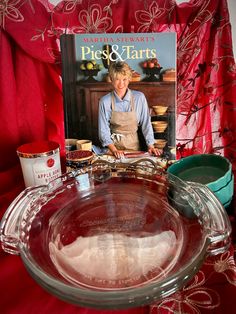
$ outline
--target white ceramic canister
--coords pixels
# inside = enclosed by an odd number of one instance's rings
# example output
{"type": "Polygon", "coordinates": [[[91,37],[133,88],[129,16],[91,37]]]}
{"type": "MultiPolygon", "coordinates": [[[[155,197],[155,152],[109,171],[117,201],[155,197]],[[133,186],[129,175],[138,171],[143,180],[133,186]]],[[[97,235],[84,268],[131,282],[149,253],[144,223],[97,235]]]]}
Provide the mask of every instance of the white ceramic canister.
{"type": "Polygon", "coordinates": [[[36,142],[27,143],[22,145],[17,149],[17,153],[20,159],[21,166],[23,174],[25,185],[27,187],[31,186],[48,184],[51,181],[61,175],[60,151],[60,147],[58,143],[51,141],[40,141],[36,142]]]}

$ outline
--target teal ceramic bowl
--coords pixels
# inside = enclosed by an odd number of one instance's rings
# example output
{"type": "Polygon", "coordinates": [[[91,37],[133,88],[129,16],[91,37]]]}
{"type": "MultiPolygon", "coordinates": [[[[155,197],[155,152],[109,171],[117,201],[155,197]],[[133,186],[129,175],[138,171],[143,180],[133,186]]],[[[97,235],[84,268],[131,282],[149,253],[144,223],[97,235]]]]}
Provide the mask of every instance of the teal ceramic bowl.
{"type": "Polygon", "coordinates": [[[196,154],[181,159],[177,161],[168,168],[167,172],[172,174],[180,178],[185,181],[196,182],[206,185],[211,189],[223,205],[226,207],[229,205],[232,199],[234,191],[234,177],[232,171],[232,165],[227,158],[218,155],[210,154],[196,154]]]}

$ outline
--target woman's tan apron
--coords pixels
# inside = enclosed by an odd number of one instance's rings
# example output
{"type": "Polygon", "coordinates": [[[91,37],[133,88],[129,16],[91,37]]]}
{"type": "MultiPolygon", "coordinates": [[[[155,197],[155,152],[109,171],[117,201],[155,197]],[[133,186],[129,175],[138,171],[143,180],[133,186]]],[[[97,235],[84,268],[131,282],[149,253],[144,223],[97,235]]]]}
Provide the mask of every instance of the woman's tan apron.
{"type": "Polygon", "coordinates": [[[138,132],[138,123],[135,112],[134,107],[134,100],[131,94],[131,112],[119,112],[115,111],[115,98],[112,92],[112,111],[110,123],[111,127],[112,138],[113,142],[117,149],[126,150],[140,150],[139,140],[137,130],[138,132]]]}

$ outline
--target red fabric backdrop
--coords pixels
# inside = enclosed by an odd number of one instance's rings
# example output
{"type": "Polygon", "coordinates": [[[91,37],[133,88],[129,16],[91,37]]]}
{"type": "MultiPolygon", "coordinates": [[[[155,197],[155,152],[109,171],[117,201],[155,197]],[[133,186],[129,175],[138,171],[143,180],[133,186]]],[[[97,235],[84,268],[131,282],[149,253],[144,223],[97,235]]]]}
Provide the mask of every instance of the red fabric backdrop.
{"type": "MultiPolygon", "coordinates": [[[[44,139],[54,140],[60,143],[64,155],[64,125],[59,38],[62,33],[145,32],[177,31],[177,40],[177,145],[179,157],[197,153],[213,153],[225,155],[231,160],[235,169],[236,127],[236,69],[232,50],[231,29],[226,0],[191,0],[178,6],[174,0],[71,0],[61,1],[56,7],[45,0],[0,0],[0,114],[1,118],[0,129],[0,214],[2,215],[12,199],[24,188],[20,166],[16,151],[17,147],[26,142],[44,139]]],[[[16,273],[1,273],[0,280],[6,285],[8,274],[10,279],[17,274],[17,270],[24,271],[17,257],[6,257],[2,251],[1,257],[5,266],[10,260],[16,273]]],[[[12,302],[10,295],[11,288],[10,284],[4,295],[6,302],[12,302]]],[[[8,309],[5,303],[5,313],[20,313],[15,309],[8,309]]],[[[52,313],[50,306],[39,313],[52,313]]],[[[33,313],[32,308],[27,308],[24,313],[33,313]]],[[[28,289],[30,289],[31,279],[27,279],[28,289]]],[[[70,313],[69,308],[63,313],[70,313]]],[[[0,283],[1,291],[5,290],[0,283]]],[[[14,287],[15,294],[18,287],[14,287]]]]}
{"type": "Polygon", "coordinates": [[[177,98],[177,144],[179,156],[197,153],[216,153],[223,154],[235,164],[235,141],[236,69],[232,50],[231,29],[226,0],[193,0],[178,6],[174,0],[143,1],[129,0],[105,0],[99,1],[89,0],[72,0],[62,1],[56,6],[51,5],[49,1],[43,0],[36,1],[4,0],[0,9],[1,37],[1,70],[0,74],[1,102],[1,143],[5,153],[0,156],[0,167],[5,171],[18,163],[18,159],[15,152],[17,147],[23,143],[38,139],[50,139],[58,141],[64,148],[63,101],[60,74],[61,65],[60,55],[59,38],[62,33],[143,32],[177,31],[177,71],[178,75],[177,98]]]}

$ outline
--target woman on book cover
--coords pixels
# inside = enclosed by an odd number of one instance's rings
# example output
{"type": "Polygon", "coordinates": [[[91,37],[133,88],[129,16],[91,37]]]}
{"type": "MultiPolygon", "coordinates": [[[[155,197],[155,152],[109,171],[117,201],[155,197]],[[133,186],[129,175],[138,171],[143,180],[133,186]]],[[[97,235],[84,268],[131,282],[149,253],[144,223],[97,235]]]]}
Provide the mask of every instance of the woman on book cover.
{"type": "Polygon", "coordinates": [[[109,74],[114,90],[101,98],[99,102],[98,127],[99,133],[99,138],[103,147],[108,147],[112,154],[117,158],[123,158],[125,151],[139,151],[142,147],[138,130],[140,129],[148,152],[156,156],[160,155],[160,151],[154,147],[154,137],[149,110],[146,98],[142,92],[127,88],[132,77],[132,70],[127,63],[119,61],[111,64],[109,68],[109,74]]]}

